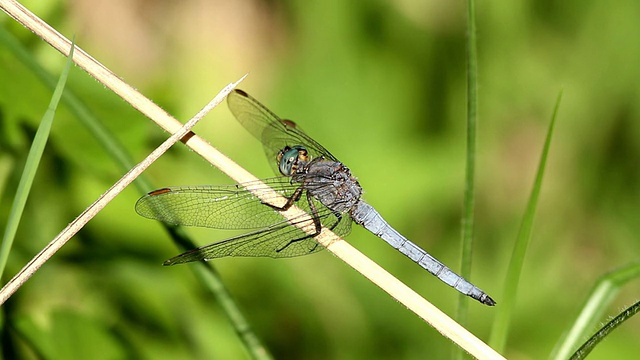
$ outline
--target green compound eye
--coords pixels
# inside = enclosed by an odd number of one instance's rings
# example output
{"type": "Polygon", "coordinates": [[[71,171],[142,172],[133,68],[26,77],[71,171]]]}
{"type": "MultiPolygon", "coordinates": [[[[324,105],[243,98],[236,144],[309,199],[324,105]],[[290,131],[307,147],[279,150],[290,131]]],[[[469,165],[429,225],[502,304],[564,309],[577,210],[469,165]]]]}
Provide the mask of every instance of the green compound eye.
{"type": "Polygon", "coordinates": [[[279,162],[279,170],[283,175],[287,176],[291,176],[295,173],[297,168],[300,161],[306,162],[308,159],[307,150],[303,147],[298,145],[291,147],[286,147],[279,152],[277,159],[279,162]]]}

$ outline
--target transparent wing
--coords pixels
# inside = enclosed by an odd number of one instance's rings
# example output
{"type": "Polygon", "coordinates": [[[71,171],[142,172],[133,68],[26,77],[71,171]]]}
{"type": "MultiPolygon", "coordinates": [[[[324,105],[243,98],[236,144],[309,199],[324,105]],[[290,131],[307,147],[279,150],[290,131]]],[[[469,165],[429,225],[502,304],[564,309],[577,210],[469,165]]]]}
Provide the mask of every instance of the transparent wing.
{"type": "MultiPolygon", "coordinates": [[[[270,207],[262,204],[257,197],[240,185],[209,185],[201,186],[169,187],[153,191],[139,199],[135,207],[137,213],[147,218],[161,221],[168,224],[226,229],[260,229],[282,221],[282,217],[270,207]]],[[[259,190],[268,186],[282,196],[289,197],[295,190],[297,186],[291,185],[288,178],[279,177],[263,180],[264,186],[257,183],[246,183],[245,185],[259,190]]]]}
{"type": "MultiPolygon", "coordinates": [[[[313,238],[292,224],[301,223],[310,221],[306,215],[288,222],[279,212],[264,204],[250,192],[239,185],[218,186],[175,187],[156,190],[142,197],[136,204],[136,211],[142,216],[174,225],[180,225],[232,229],[259,229],[250,233],[192,250],[167,261],[167,265],[210,259],[227,256],[260,256],[277,258],[305,255],[324,249],[313,238]]],[[[336,214],[314,198],[307,199],[306,194],[294,204],[309,214],[315,214],[323,227],[327,227],[341,236],[346,236],[351,230],[351,218],[346,214],[336,214]]],[[[281,178],[264,179],[263,182],[284,196],[290,196],[296,187],[290,184],[288,178],[281,178]]],[[[259,189],[258,183],[245,183],[246,186],[259,189]]]]}
{"type": "MultiPolygon", "coordinates": [[[[313,237],[287,222],[281,222],[270,227],[191,250],[165,261],[164,265],[173,265],[228,256],[263,257],[282,258],[306,255],[320,251],[324,249],[313,237]]],[[[340,218],[332,218],[334,230],[342,233],[342,237],[350,232],[351,219],[346,216],[340,218]]]]}
{"type": "MultiPolygon", "coordinates": [[[[294,219],[291,223],[285,219],[263,229],[191,250],[166,261],[163,265],[173,265],[228,256],[263,257],[282,258],[306,255],[325,249],[311,236],[294,225],[300,223],[312,224],[312,220],[305,217],[294,219]]],[[[317,211],[318,218],[324,226],[330,229],[340,236],[347,236],[351,229],[351,219],[347,214],[337,215],[325,208],[317,211]]],[[[300,206],[305,202],[300,202],[299,206],[309,211],[309,206],[300,206]]],[[[313,199],[315,207],[320,203],[313,199]]]]}
{"type": "Polygon", "coordinates": [[[255,137],[262,142],[267,157],[272,167],[276,174],[280,174],[276,158],[279,151],[288,146],[303,145],[314,159],[323,155],[325,159],[338,161],[330,152],[303,132],[301,128],[291,120],[282,120],[276,115],[255,99],[243,91],[235,89],[227,98],[228,105],[231,111],[238,121],[255,137]]]}

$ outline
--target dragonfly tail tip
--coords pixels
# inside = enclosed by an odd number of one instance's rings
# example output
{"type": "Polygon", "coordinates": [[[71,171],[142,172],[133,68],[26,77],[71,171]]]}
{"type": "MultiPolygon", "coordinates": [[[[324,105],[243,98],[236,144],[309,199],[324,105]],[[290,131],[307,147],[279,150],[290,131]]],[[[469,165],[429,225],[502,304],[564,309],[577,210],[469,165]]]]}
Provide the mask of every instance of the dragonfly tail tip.
{"type": "Polygon", "coordinates": [[[480,301],[484,304],[490,306],[495,306],[496,304],[496,302],[489,296],[485,294],[484,295],[480,301]]]}

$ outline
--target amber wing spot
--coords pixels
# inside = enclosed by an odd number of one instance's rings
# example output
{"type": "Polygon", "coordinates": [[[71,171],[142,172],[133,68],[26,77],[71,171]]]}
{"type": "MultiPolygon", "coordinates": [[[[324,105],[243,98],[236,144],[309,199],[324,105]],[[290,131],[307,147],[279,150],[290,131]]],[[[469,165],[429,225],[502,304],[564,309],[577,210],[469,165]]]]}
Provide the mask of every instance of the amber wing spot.
{"type": "Polygon", "coordinates": [[[295,128],[297,127],[297,124],[291,120],[286,119],[282,119],[281,121],[284,125],[288,127],[295,128]]]}
{"type": "Polygon", "coordinates": [[[149,192],[148,195],[151,196],[155,196],[171,192],[172,190],[169,188],[161,188],[163,189],[159,189],[149,192]]]}
{"type": "Polygon", "coordinates": [[[249,97],[247,93],[245,91],[238,89],[233,90],[240,95],[245,97],[249,97]]]}

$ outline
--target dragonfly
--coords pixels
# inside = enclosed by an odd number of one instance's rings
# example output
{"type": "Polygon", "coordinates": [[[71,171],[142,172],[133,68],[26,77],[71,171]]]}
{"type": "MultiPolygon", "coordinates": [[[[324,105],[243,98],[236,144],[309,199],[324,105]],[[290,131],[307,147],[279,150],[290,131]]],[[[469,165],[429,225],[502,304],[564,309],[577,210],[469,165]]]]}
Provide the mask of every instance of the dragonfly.
{"type": "Polygon", "coordinates": [[[349,169],[325,148],[309,136],[293,121],[280,118],[244,91],[237,89],[226,98],[229,108],[240,124],[262,143],[276,177],[241,184],[168,187],[152,191],[138,200],[134,207],[139,215],[169,224],[224,229],[246,229],[245,234],[190,250],[165,261],[164,265],[172,265],[232,256],[285,258],[311,254],[325,249],[314,239],[324,226],[342,238],[349,234],[353,222],[364,227],[433,275],[459,292],[490,306],[496,302],[487,294],[402,235],[384,220],[376,210],[362,199],[362,188],[349,169]],[[307,214],[287,220],[280,213],[295,205],[307,214]],[[315,232],[308,233],[300,229],[296,224],[310,223],[309,216],[315,232]],[[283,206],[274,205],[282,196],[287,200],[283,206]]]}

